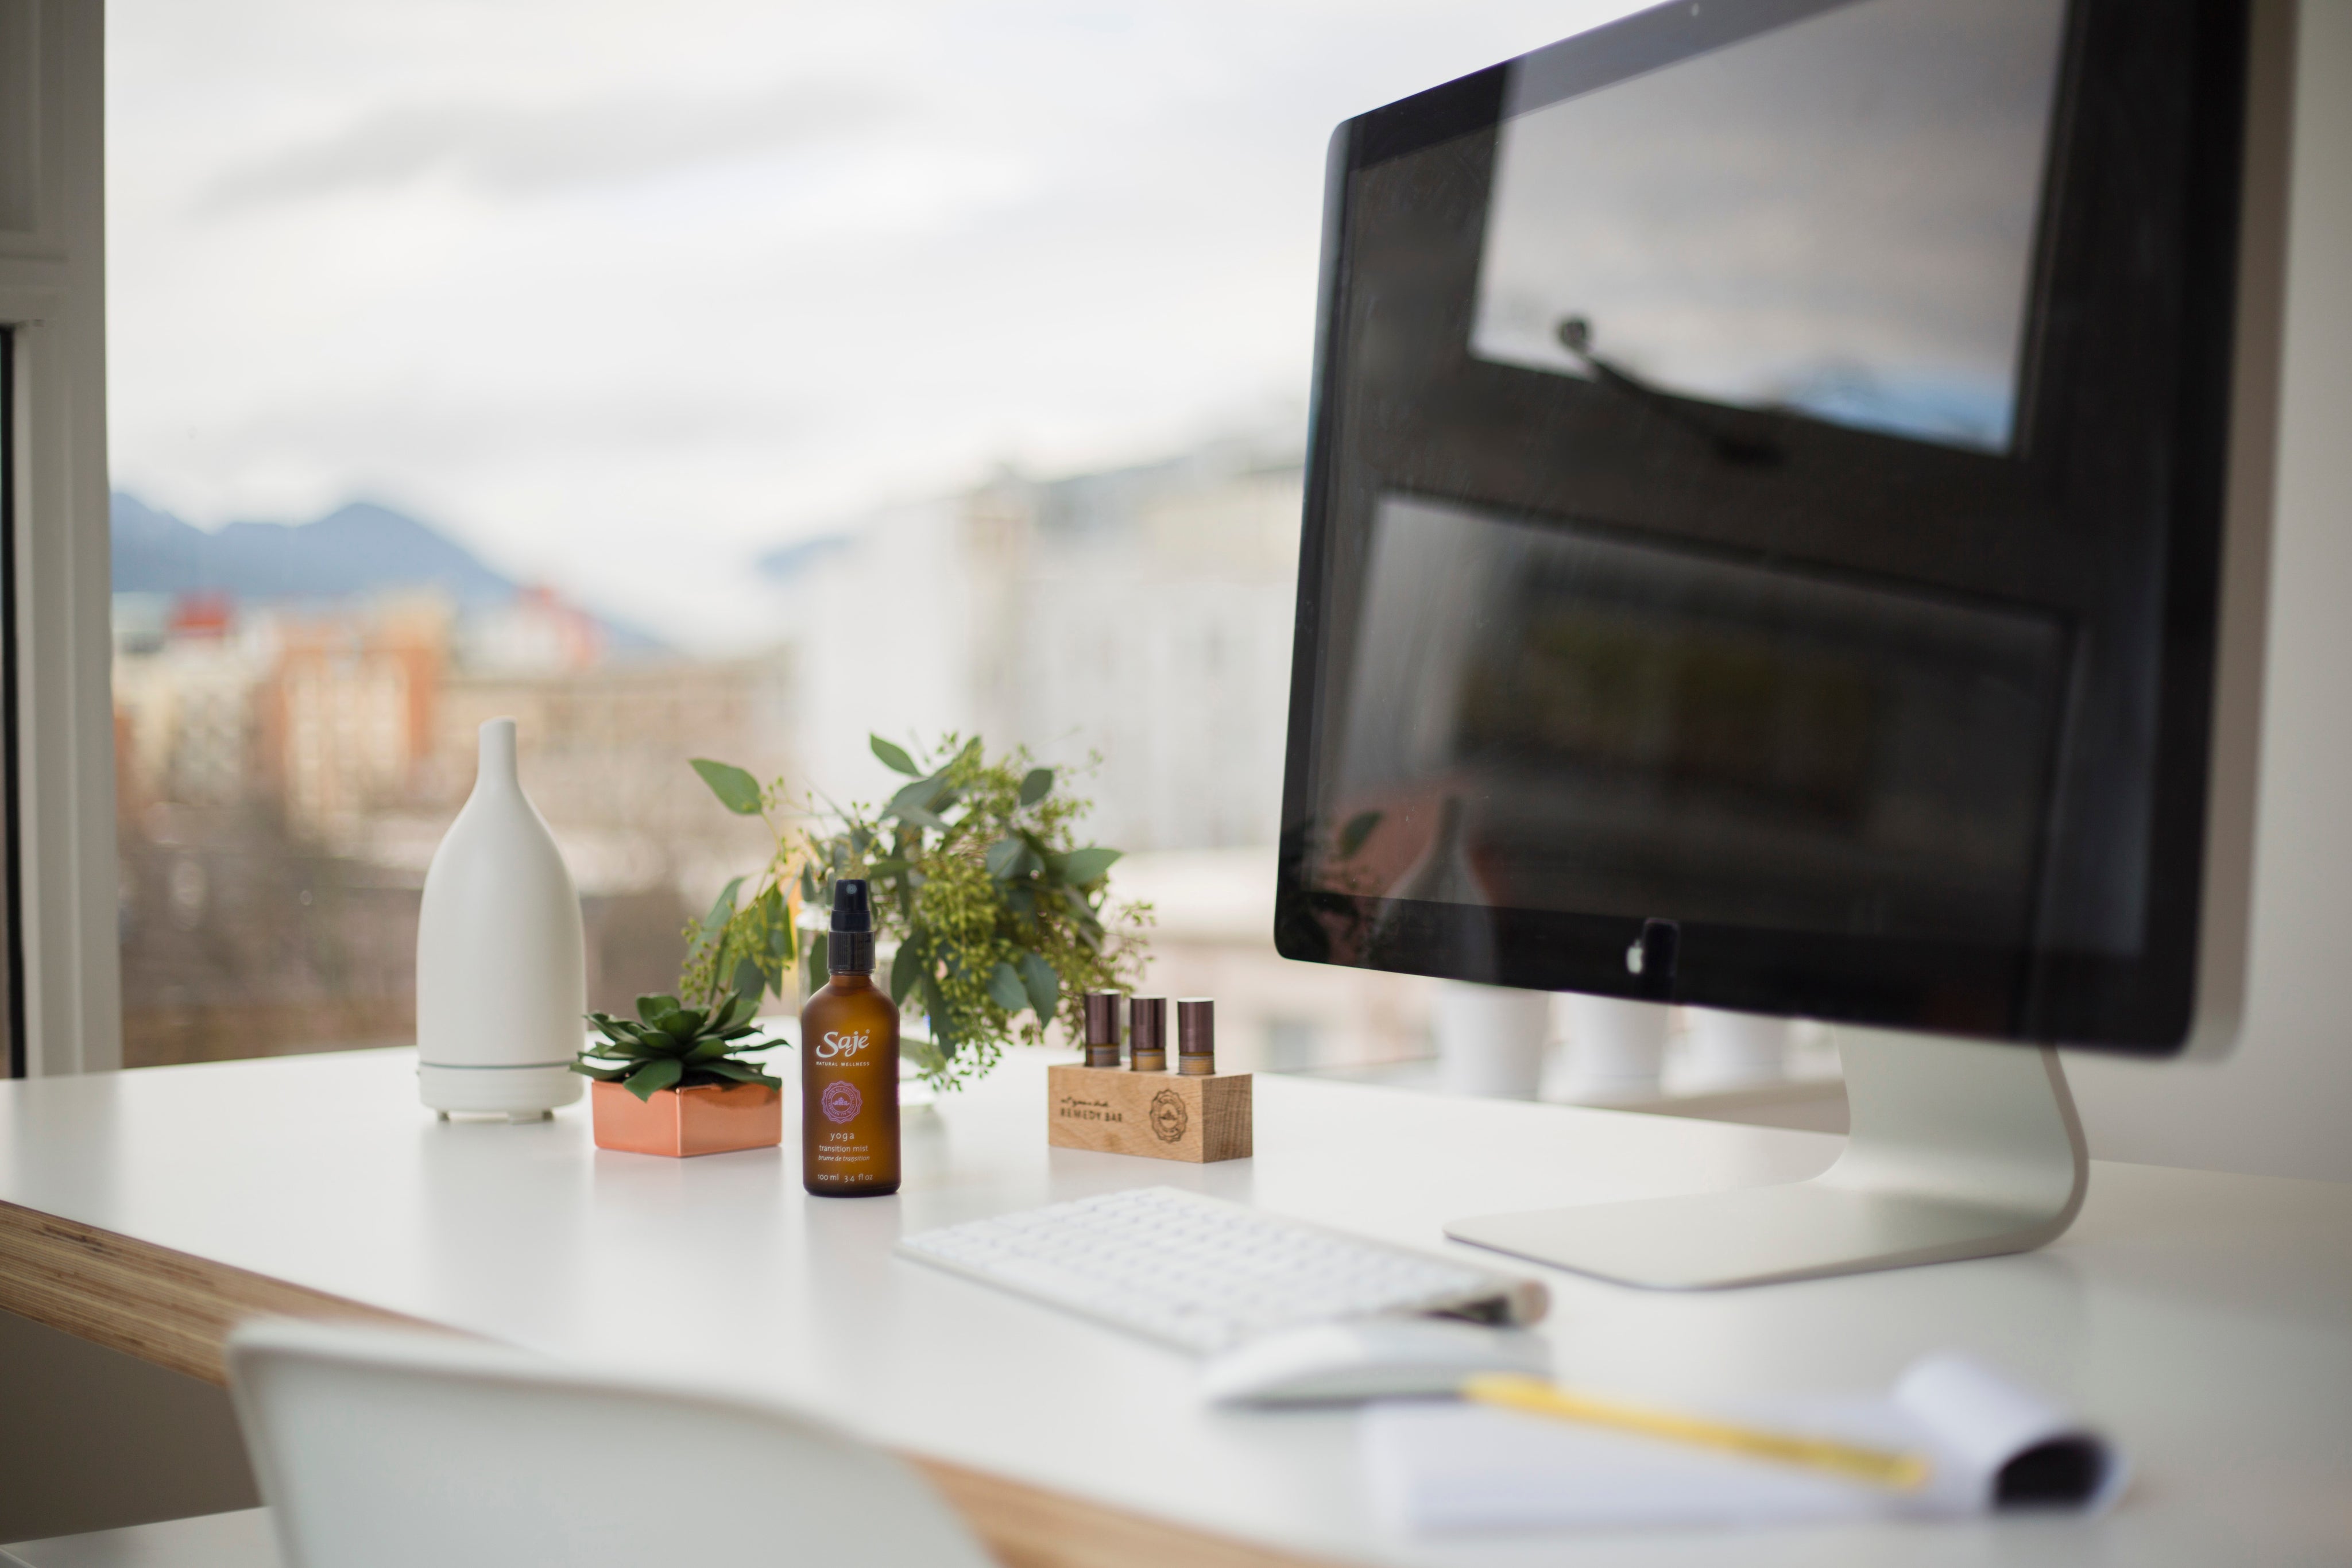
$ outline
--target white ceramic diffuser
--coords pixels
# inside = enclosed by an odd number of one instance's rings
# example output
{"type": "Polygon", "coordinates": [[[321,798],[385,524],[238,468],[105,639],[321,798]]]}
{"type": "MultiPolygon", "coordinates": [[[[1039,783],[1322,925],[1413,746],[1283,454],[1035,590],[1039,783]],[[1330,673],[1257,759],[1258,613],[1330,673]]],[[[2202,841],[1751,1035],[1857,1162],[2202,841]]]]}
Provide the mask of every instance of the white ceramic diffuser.
{"type": "Polygon", "coordinates": [[[515,720],[497,717],[480,726],[478,774],[473,792],[435,853],[427,873],[420,917],[416,974],[416,1016],[423,1103],[440,1113],[503,1113],[517,1118],[537,1116],[580,1099],[583,1081],[568,1068],[584,1042],[584,935],[578,895],[551,831],[519,785],[515,720]]]}

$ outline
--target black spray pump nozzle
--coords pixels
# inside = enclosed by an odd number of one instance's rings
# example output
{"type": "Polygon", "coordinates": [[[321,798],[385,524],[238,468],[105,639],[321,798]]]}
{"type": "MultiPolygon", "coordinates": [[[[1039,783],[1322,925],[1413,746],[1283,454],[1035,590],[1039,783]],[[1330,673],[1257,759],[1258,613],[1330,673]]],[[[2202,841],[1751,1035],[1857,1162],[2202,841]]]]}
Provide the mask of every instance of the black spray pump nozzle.
{"type": "Polygon", "coordinates": [[[833,884],[833,903],[827,955],[828,972],[871,974],[875,968],[875,947],[868,882],[861,878],[836,879],[833,884]]]}

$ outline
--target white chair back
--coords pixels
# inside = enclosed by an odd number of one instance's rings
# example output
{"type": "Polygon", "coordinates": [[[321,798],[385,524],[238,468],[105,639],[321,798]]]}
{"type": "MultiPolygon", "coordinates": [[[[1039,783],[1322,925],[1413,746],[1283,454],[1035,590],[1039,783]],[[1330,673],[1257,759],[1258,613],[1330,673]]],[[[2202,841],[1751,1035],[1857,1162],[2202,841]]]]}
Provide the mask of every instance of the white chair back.
{"type": "Polygon", "coordinates": [[[627,1568],[806,1564],[815,1568],[985,1568],[991,1560],[929,1487],[900,1461],[807,1417],[734,1396],[668,1388],[623,1375],[581,1372],[478,1341],[304,1322],[264,1320],[237,1328],[226,1346],[232,1394],[263,1494],[273,1513],[285,1568],[627,1568]]]}

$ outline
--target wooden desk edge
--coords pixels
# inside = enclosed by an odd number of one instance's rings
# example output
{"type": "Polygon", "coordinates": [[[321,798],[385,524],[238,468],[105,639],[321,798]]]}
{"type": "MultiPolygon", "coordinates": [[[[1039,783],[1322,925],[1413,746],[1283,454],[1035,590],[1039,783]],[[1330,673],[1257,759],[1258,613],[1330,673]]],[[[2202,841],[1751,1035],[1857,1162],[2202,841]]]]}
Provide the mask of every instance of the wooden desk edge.
{"type": "MultiPolygon", "coordinates": [[[[357,1321],[439,1333],[439,1326],[0,1200],[0,1309],[217,1386],[226,1385],[222,1346],[232,1326],[245,1318],[264,1314],[357,1321]]],[[[929,1479],[1007,1568],[1318,1568],[1325,1560],[1297,1556],[1061,1494],[911,1453],[904,1456],[929,1479]]]]}

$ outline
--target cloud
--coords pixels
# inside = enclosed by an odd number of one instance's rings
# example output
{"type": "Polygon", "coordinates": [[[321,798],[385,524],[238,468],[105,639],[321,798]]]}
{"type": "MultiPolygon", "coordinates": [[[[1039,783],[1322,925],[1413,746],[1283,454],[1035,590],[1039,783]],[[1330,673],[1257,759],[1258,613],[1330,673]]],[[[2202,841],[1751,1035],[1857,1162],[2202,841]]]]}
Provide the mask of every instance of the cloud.
{"type": "Polygon", "coordinates": [[[761,646],[779,628],[751,556],[888,500],[941,493],[1004,458],[1048,473],[1171,451],[1259,396],[1304,397],[1311,355],[1325,140],[1339,118],[1553,38],[1636,0],[1003,0],[944,7],[930,0],[111,0],[108,12],[110,457],[122,483],[198,520],[314,514],[353,494],[385,494],[451,528],[507,569],[662,624],[669,641],[714,649],[761,646]]]}
{"type": "Polygon", "coordinates": [[[898,106],[883,91],[838,83],[789,83],[726,97],[633,96],[531,109],[475,102],[393,106],[370,114],[331,136],[231,167],[209,183],[197,210],[212,214],[242,208],[395,186],[430,174],[446,173],[491,194],[511,196],[651,179],[701,164],[749,158],[793,147],[819,144],[891,119],[898,106]]]}

